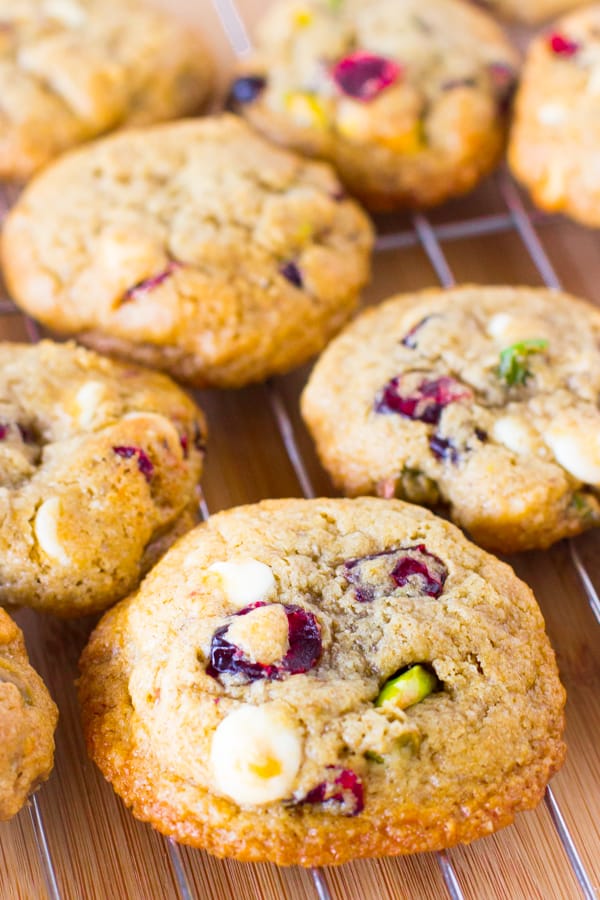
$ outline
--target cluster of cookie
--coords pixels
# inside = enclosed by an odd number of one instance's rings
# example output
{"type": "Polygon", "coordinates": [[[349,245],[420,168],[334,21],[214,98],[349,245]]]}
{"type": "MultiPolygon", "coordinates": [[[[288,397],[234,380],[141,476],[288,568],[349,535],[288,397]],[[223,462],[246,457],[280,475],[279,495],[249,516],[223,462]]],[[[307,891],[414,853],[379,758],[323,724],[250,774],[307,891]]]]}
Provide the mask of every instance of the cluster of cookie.
{"type": "MultiPolygon", "coordinates": [[[[6,220],[2,238],[3,272],[15,302],[57,334],[74,336],[92,349],[50,343],[0,347],[0,510],[3,514],[0,601],[71,615],[104,609],[136,590],[104,615],[82,658],[81,698],[89,752],[136,815],[171,835],[220,855],[308,865],[342,862],[353,857],[436,849],[490,833],[538,802],[549,778],[562,763],[564,694],[534,596],[507,566],[469,542],[456,527],[414,504],[444,507],[485,548],[506,551],[545,547],[600,520],[600,313],[569,296],[543,290],[474,287],[395,298],[358,318],[324,351],[303,394],[302,411],[333,481],[356,500],[274,501],[222,513],[192,531],[194,496],[206,443],[201,410],[168,378],[138,365],[161,369],[188,385],[233,388],[290,370],[322,349],[352,314],[368,275],[373,233],[367,216],[346,189],[376,210],[433,204],[472,188],[501,158],[518,57],[491,17],[459,0],[287,1],[275,5],[261,28],[259,48],[232,86],[231,102],[249,121],[227,114],[124,131],[66,154],[36,176],[6,220]],[[333,163],[313,161],[270,143],[251,124],[276,141],[333,163]]],[[[27,122],[12,110],[0,141],[5,176],[23,177],[69,146],[115,128],[185,114],[203,102],[210,66],[190,36],[173,39],[172,24],[127,0],[114,15],[99,0],[32,1],[27,29],[20,14],[0,32],[16,104],[37,88],[40,106],[27,122]]],[[[0,816],[12,814],[50,766],[55,709],[25,665],[17,632],[1,618],[0,727],[11,734],[0,754],[0,816]],[[46,750],[30,755],[31,727],[46,750]]],[[[579,53],[579,34],[550,37],[559,66],[579,53]]]]}

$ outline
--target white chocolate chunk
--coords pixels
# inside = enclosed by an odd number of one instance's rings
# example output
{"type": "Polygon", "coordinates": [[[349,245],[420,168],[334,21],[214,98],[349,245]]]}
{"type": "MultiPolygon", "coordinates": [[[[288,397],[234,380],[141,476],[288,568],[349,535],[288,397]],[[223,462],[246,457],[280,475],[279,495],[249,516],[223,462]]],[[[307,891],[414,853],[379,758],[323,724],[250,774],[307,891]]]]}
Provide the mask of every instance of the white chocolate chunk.
{"type": "Polygon", "coordinates": [[[282,604],[274,603],[256,609],[244,615],[236,617],[228,629],[224,637],[238,648],[253,662],[268,665],[281,660],[289,650],[289,627],[286,613],[282,604]]]}
{"type": "Polygon", "coordinates": [[[591,485],[600,485],[600,417],[589,417],[583,420],[566,412],[554,420],[545,431],[544,436],[546,442],[552,451],[558,463],[578,480],[591,485]]]}
{"type": "Polygon", "coordinates": [[[92,423],[98,408],[104,400],[106,396],[106,385],[98,381],[86,381],[77,392],[75,397],[75,401],[78,408],[78,420],[80,425],[84,427],[89,427],[92,423]]]}
{"type": "Polygon", "coordinates": [[[210,761],[216,790],[241,805],[262,805],[290,796],[302,759],[303,741],[300,729],[283,704],[271,703],[260,706],[243,705],[221,721],[214,734],[210,754],[210,761]]]}
{"type": "Polygon", "coordinates": [[[275,581],[272,571],[269,566],[253,558],[243,559],[212,563],[208,570],[215,572],[220,576],[223,590],[228,600],[237,608],[241,608],[264,599],[275,588],[275,581]]]}
{"type": "Polygon", "coordinates": [[[555,126],[562,125],[566,119],[568,114],[567,110],[564,105],[550,102],[541,105],[537,111],[537,117],[539,122],[544,125],[551,126],[555,126]]]}
{"type": "Polygon", "coordinates": [[[61,513],[61,504],[59,498],[55,497],[47,500],[39,507],[34,522],[34,533],[40,548],[44,553],[62,565],[66,566],[70,564],[71,560],[58,536],[58,526],[61,513]]]}
{"type": "Polygon", "coordinates": [[[161,431],[166,432],[171,447],[183,457],[183,449],[181,446],[180,436],[172,422],[164,416],[158,413],[139,411],[133,411],[123,415],[123,420],[144,419],[154,423],[161,431]]]}
{"type": "Polygon", "coordinates": [[[492,432],[494,440],[502,444],[514,453],[521,455],[526,455],[535,452],[535,439],[536,433],[526,420],[518,416],[506,415],[495,421],[493,427],[492,432]]]}
{"type": "Polygon", "coordinates": [[[491,317],[487,324],[487,333],[505,347],[521,341],[533,339],[547,339],[552,336],[550,327],[544,320],[533,316],[517,316],[507,313],[497,313],[491,317]]]}

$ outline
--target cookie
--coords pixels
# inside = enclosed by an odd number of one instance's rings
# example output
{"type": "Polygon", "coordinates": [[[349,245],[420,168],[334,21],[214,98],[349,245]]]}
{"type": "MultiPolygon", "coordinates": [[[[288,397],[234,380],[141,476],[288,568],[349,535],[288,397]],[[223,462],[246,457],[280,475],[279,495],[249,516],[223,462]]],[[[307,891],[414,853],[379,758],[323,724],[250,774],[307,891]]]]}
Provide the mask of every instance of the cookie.
{"type": "Polygon", "coordinates": [[[364,313],[332,343],[317,363],[302,397],[302,412],[316,442],[318,453],[336,485],[351,495],[374,493],[447,508],[451,517],[487,549],[506,552],[545,547],[562,538],[580,533],[600,521],[600,414],[597,401],[600,389],[600,311],[566,294],[545,289],[471,286],[442,291],[438,289],[398,296],[364,313]]]}
{"type": "Polygon", "coordinates": [[[54,743],[53,736],[58,716],[58,712],[42,680],[30,665],[21,631],[7,614],[0,608],[0,821],[10,818],[22,808],[28,796],[38,785],[49,777],[53,765],[54,743]]]}
{"type": "Polygon", "coordinates": [[[561,765],[564,694],[540,613],[530,590],[502,563],[468,542],[455,527],[416,506],[374,498],[269,501],[220,513],[179,541],[144,581],[139,591],[104,616],[83,654],[80,688],[88,752],[135,815],[175,838],[218,855],[282,864],[327,865],[363,857],[431,850],[470,841],[510,823],[516,812],[538,804],[550,775],[561,765]]]}
{"type": "Polygon", "coordinates": [[[345,197],[330,167],[307,161],[267,143],[238,118],[227,116],[166,125],[114,136],[58,161],[32,183],[7,219],[3,237],[4,273],[16,301],[57,333],[77,334],[84,343],[170,372],[179,379],[200,386],[236,387],[293,368],[321,349],[347,319],[368,276],[372,228],[357,204],[345,197]]]}
{"type": "Polygon", "coordinates": [[[286,0],[271,7],[258,32],[256,53],[243,61],[241,71],[231,90],[231,104],[271,138],[303,152],[332,162],[351,191],[373,210],[433,205],[468,191],[496,165],[503,150],[507,110],[519,59],[498,25],[489,15],[459,0],[375,0],[367,4],[359,0],[286,0]]]}
{"type": "Polygon", "coordinates": [[[595,5],[579,11],[555,23],[552,29],[541,34],[531,43],[524,66],[522,83],[516,98],[515,119],[511,132],[508,155],[510,165],[515,176],[529,191],[536,205],[547,211],[562,212],[585,225],[600,227],[600,174],[597,163],[597,146],[600,139],[600,127],[597,123],[600,106],[600,6],[595,5]]]}
{"type": "Polygon", "coordinates": [[[483,5],[492,11],[530,24],[534,24],[549,19],[590,2],[590,0],[483,0],[483,5]]]}
{"type": "Polygon", "coordinates": [[[202,467],[205,428],[203,416],[191,400],[165,376],[132,366],[124,366],[82,348],[45,341],[35,346],[0,342],[0,605],[29,606],[68,617],[103,609],[126,595],[170,544],[197,521],[195,489],[202,467]]]}
{"type": "Polygon", "coordinates": [[[205,103],[210,88],[212,65],[202,41],[187,27],[139,0],[3,0],[0,15],[0,179],[24,180],[57,155],[75,145],[121,126],[161,121],[196,111],[205,103]]]}

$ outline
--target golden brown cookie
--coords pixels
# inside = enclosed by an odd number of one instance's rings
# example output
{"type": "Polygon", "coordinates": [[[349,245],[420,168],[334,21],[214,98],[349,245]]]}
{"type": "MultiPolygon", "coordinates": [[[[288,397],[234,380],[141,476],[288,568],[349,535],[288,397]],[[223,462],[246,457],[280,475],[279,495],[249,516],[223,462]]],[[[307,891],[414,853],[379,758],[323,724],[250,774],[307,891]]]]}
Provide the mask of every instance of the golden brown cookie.
{"type": "Polygon", "coordinates": [[[375,493],[448,508],[453,520],[467,529],[480,545],[502,553],[547,546],[566,536],[577,534],[600,522],[600,311],[568,295],[546,289],[470,286],[444,291],[437,289],[399,296],[365,312],[328,347],[315,367],[302,398],[302,413],[315,439],[320,458],[336,484],[350,495],[375,493]]]}
{"type": "Polygon", "coordinates": [[[331,169],[272,146],[235,116],[223,116],[160,126],[115,136],[73,153],[51,166],[29,186],[6,221],[3,237],[3,262],[6,279],[17,302],[56,332],[78,335],[87,345],[166,370],[190,384],[234,387],[291,369],[319,350],[347,319],[368,276],[372,233],[368,219],[354,202],[346,198],[331,169]]]}
{"type": "Polygon", "coordinates": [[[597,160],[600,132],[600,5],[594,5],[565,17],[537,37],[530,46],[523,69],[522,83],[517,94],[508,154],[513,173],[529,191],[536,205],[547,211],[562,212],[582,223],[594,227],[600,226],[600,171],[597,160]]]}
{"type": "Polygon", "coordinates": [[[58,712],[42,680],[29,664],[22,633],[9,616],[0,607],[0,820],[8,819],[19,811],[29,795],[38,785],[49,777],[53,765],[54,743],[53,736],[58,716],[58,712]]]}
{"type": "Polygon", "coordinates": [[[0,178],[23,180],[54,157],[70,147],[121,126],[160,121],[195,112],[205,103],[211,84],[212,64],[201,39],[186,27],[140,0],[3,0],[0,4],[0,178]]]}
{"type": "Polygon", "coordinates": [[[517,811],[534,807],[565,755],[562,741],[564,696],[540,612],[530,590],[507,566],[468,542],[457,528],[418,507],[378,498],[268,501],[219,513],[180,540],[147,577],[137,592],[104,616],[82,656],[80,690],[87,747],[100,769],[135,815],[175,838],[216,854],[246,860],[305,865],[337,864],[354,858],[432,850],[472,840],[510,823],[517,811]]]}
{"type": "Polygon", "coordinates": [[[538,23],[587,4],[591,0],[475,0],[478,4],[490,9],[490,11],[531,24],[538,23]]]}
{"type": "Polygon", "coordinates": [[[518,64],[518,56],[494,19],[460,0],[339,0],[284,0],[271,6],[258,30],[256,52],[242,62],[239,76],[231,88],[231,103],[257,127],[278,142],[333,163],[351,192],[375,210],[432,205],[469,190],[497,164],[503,148],[507,110],[518,64]]]}
{"type": "Polygon", "coordinates": [[[0,342],[0,604],[30,606],[68,617],[103,609],[127,594],[174,539],[195,524],[197,504],[195,490],[202,469],[205,435],[204,417],[194,403],[165,376],[136,367],[119,364],[77,346],[46,341],[34,346],[0,342]]]}

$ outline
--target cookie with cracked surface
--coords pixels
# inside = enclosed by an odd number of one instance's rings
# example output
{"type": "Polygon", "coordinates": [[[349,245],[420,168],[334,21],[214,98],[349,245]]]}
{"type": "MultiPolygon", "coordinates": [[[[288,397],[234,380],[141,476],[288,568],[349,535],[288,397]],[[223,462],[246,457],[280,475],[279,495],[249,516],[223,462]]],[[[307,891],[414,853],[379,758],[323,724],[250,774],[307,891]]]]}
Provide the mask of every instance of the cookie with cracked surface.
{"type": "Polygon", "coordinates": [[[119,127],[160,121],[195,112],[205,104],[210,87],[213,66],[200,38],[182,24],[139,0],[120,0],[116,3],[99,0],[0,0],[0,178],[24,181],[48,161],[71,147],[119,127]]]}
{"type": "Polygon", "coordinates": [[[0,604],[30,607],[68,617],[103,609],[125,596],[171,543],[197,522],[195,492],[204,454],[204,418],[193,402],[168,377],[136,367],[120,364],[72,344],[54,344],[46,340],[38,345],[0,344],[0,604]]]}
{"type": "Polygon", "coordinates": [[[399,296],[365,312],[334,341],[318,361],[302,397],[302,412],[315,440],[321,460],[337,485],[350,495],[375,493],[385,497],[397,496],[426,505],[446,505],[454,521],[467,529],[480,545],[503,553],[545,547],[564,537],[575,535],[600,522],[600,311],[566,294],[546,289],[470,286],[443,291],[438,289],[399,296]]]}
{"type": "Polygon", "coordinates": [[[82,657],[80,692],[88,751],[135,815],[177,839],[223,856],[282,864],[328,865],[354,858],[432,850],[475,839],[510,823],[516,812],[538,804],[550,775],[561,765],[564,696],[540,612],[528,587],[504,564],[468,542],[457,528],[416,506],[377,498],[269,501],[220,513],[179,541],[148,576],[137,593],[114,608],[101,621],[82,657]]]}
{"type": "Polygon", "coordinates": [[[239,118],[226,116],[160,126],[111,137],[72,154],[50,167],[29,186],[6,221],[3,237],[4,274],[16,300],[34,316],[59,333],[77,334],[85,344],[171,372],[178,379],[199,385],[234,387],[294,368],[319,350],[349,317],[368,275],[372,233],[369,221],[357,205],[342,194],[340,184],[328,166],[308,161],[268,143],[239,118]]]}
{"type": "Polygon", "coordinates": [[[29,663],[22,632],[8,615],[0,607],[0,820],[11,818],[22,808],[28,796],[38,785],[49,777],[53,765],[54,743],[53,737],[58,716],[58,712],[42,680],[29,663]]]}
{"type": "Polygon", "coordinates": [[[589,4],[592,0],[475,0],[480,4],[494,12],[526,23],[533,24],[547,20],[576,8],[589,4]]]}
{"type": "Polygon", "coordinates": [[[359,0],[287,0],[273,5],[259,29],[256,53],[243,62],[238,79],[232,85],[230,102],[256,126],[276,141],[333,163],[351,192],[375,210],[434,205],[470,189],[497,164],[503,150],[507,112],[519,59],[498,24],[484,12],[458,0],[376,0],[367,4],[359,0]]]}
{"type": "Polygon", "coordinates": [[[522,82],[516,97],[514,121],[511,132],[508,151],[509,163],[514,175],[528,190],[537,206],[551,212],[561,212],[588,226],[600,227],[600,176],[597,163],[597,147],[600,140],[600,128],[597,123],[600,107],[600,5],[595,5],[565,17],[554,24],[551,29],[537,36],[530,46],[524,65],[522,82]]]}

